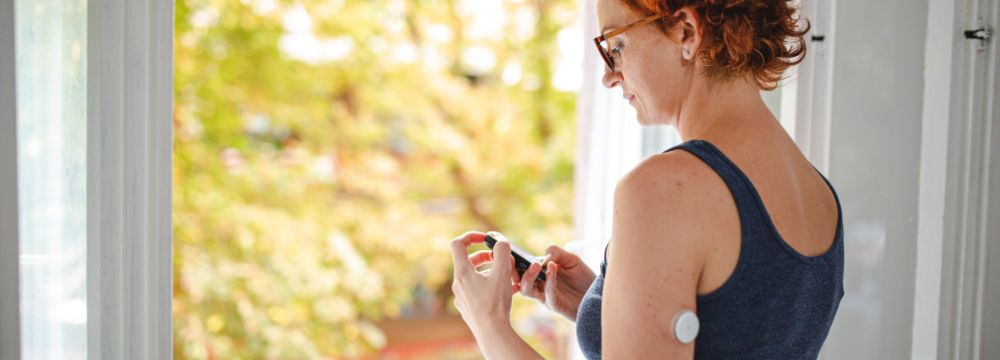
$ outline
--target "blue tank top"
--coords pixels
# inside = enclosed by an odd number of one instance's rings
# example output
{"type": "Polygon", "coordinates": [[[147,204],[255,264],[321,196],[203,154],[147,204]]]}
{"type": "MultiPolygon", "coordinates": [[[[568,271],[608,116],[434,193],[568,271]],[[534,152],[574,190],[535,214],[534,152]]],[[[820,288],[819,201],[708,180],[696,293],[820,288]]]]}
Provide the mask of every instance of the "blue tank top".
{"type": "MultiPolygon", "coordinates": [[[[837,201],[838,219],[834,242],[828,251],[819,256],[807,257],[797,252],[782,239],[772,222],[758,193],[747,177],[716,147],[704,140],[691,140],[666,150],[682,149],[701,159],[721,177],[732,194],[739,214],[742,237],[738,264],[729,279],[717,290],[697,297],[696,302],[701,329],[695,341],[695,359],[816,359],[829,330],[844,293],[842,284],[844,260],[842,215],[839,198],[827,179],[823,177],[837,201]]],[[[601,305],[607,266],[607,246],[600,274],[583,297],[577,316],[577,337],[582,350],[588,359],[601,359],[601,305]]]]}

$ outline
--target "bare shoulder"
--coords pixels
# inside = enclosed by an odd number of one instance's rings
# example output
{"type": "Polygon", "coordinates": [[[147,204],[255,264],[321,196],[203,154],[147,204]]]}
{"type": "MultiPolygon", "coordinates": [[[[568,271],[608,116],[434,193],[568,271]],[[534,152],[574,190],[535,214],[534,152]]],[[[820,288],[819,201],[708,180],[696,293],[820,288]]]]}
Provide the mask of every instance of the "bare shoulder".
{"type": "Polygon", "coordinates": [[[704,264],[706,244],[713,244],[712,238],[718,237],[720,214],[732,213],[735,208],[732,198],[725,184],[715,171],[697,157],[685,151],[673,151],[650,157],[642,162],[619,181],[615,191],[613,222],[613,242],[610,253],[620,252],[629,257],[629,262],[649,261],[653,267],[664,264],[662,256],[668,254],[682,258],[684,261],[673,262],[674,266],[686,264],[688,272],[700,272],[704,264]]]}
{"type": "Polygon", "coordinates": [[[685,151],[678,150],[660,154],[647,158],[623,177],[617,185],[615,192],[616,214],[620,210],[632,215],[651,216],[661,221],[670,219],[687,222],[697,220],[698,216],[718,210],[719,203],[730,196],[725,184],[715,171],[694,155],[685,151]]]}
{"type": "Polygon", "coordinates": [[[619,188],[625,186],[646,185],[668,179],[676,181],[696,183],[700,179],[706,176],[712,175],[712,170],[694,155],[682,150],[676,150],[670,152],[658,154],[645,159],[623,177],[619,184],[619,188]]]}

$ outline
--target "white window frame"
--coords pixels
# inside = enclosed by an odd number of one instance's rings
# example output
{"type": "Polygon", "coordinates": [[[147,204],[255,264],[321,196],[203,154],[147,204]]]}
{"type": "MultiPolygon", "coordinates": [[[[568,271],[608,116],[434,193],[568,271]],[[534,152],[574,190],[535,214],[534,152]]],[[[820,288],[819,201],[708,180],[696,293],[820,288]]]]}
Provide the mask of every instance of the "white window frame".
{"type": "Polygon", "coordinates": [[[835,32],[832,25],[835,21],[837,0],[827,1],[801,1],[801,16],[810,21],[811,29],[807,36],[807,55],[802,63],[792,69],[792,77],[783,90],[781,116],[783,125],[789,132],[803,153],[817,169],[829,176],[830,132],[831,103],[830,99],[832,81],[835,32]]]}
{"type": "Polygon", "coordinates": [[[173,2],[150,0],[88,0],[88,137],[87,171],[88,177],[88,255],[88,357],[93,359],[172,359],[172,241],[171,188],[172,176],[173,2]]]}
{"type": "Polygon", "coordinates": [[[945,15],[937,18],[954,20],[947,22],[930,22],[927,42],[928,64],[935,66],[940,73],[926,75],[924,131],[939,134],[937,139],[924,136],[925,144],[933,145],[923,155],[923,162],[930,165],[926,173],[921,172],[921,222],[928,220],[926,238],[919,239],[924,254],[918,253],[918,289],[938,296],[931,299],[917,298],[917,305],[924,304],[923,308],[915,308],[914,349],[925,351],[928,358],[990,358],[999,354],[998,346],[983,335],[996,336],[988,332],[998,330],[999,315],[993,309],[1000,294],[1000,279],[993,270],[997,269],[996,257],[1000,250],[1000,228],[996,221],[1000,212],[1000,160],[995,150],[1000,144],[1000,123],[997,106],[1000,101],[1000,49],[996,33],[1000,24],[1000,0],[930,0],[931,6],[945,15]],[[983,27],[994,29],[993,39],[984,42],[965,38],[963,31],[983,27]],[[919,310],[922,317],[933,311],[922,332],[916,328],[919,310]],[[931,121],[942,117],[949,119],[942,124],[931,121]],[[926,209],[922,197],[929,194],[926,209]],[[932,344],[917,344],[918,339],[932,344]],[[921,282],[921,271],[927,279],[921,282]]]}
{"type": "Polygon", "coordinates": [[[14,8],[14,0],[0,0],[0,359],[18,359],[20,355],[20,309],[19,264],[18,201],[16,97],[16,75],[15,70],[16,58],[14,8]]]}
{"type": "MultiPolygon", "coordinates": [[[[953,69],[952,61],[958,50],[940,51],[951,48],[956,39],[954,33],[957,29],[957,24],[950,21],[929,21],[927,27],[924,79],[925,79],[924,100],[921,123],[921,162],[919,192],[919,204],[915,294],[928,294],[932,296],[915,296],[914,304],[911,353],[913,358],[928,359],[937,358],[939,346],[939,327],[941,307],[941,287],[943,254],[946,187],[948,172],[947,148],[949,139],[948,130],[950,121],[940,121],[952,118],[949,112],[951,101],[951,73],[941,69],[953,69]]],[[[934,13],[938,19],[954,19],[956,0],[928,0],[928,13],[934,13]]]]}
{"type": "MultiPolygon", "coordinates": [[[[149,0],[88,0],[87,165],[87,357],[93,359],[172,359],[172,245],[171,186],[172,182],[173,2],[149,0]]],[[[20,323],[16,90],[15,0],[0,0],[0,290],[0,359],[21,359],[20,323]]]]}

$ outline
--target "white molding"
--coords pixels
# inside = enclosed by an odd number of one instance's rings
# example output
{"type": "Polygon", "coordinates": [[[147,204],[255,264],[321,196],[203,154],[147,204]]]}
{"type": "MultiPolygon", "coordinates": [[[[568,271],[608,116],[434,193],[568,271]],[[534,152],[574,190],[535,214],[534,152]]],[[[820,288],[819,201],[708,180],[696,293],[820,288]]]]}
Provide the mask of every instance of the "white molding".
{"type": "MultiPolygon", "coordinates": [[[[948,127],[946,183],[945,187],[943,233],[941,285],[937,358],[987,359],[983,352],[988,342],[982,336],[985,328],[984,319],[987,308],[984,304],[987,288],[989,240],[996,241],[989,232],[994,230],[989,221],[991,206],[990,201],[997,198],[996,178],[992,178],[1000,169],[990,166],[996,159],[990,151],[995,141],[1000,141],[996,135],[998,123],[995,103],[998,96],[997,81],[997,66],[998,46],[995,38],[982,48],[977,41],[964,39],[957,30],[953,50],[956,54],[951,70],[952,78],[948,127]]],[[[992,0],[992,10],[985,0],[957,0],[953,22],[958,30],[970,29],[983,25],[982,21],[995,27],[1000,19],[997,0],[992,0]]]]}
{"type": "Polygon", "coordinates": [[[7,360],[20,359],[20,324],[19,257],[18,184],[17,149],[16,70],[15,21],[14,0],[0,0],[0,359],[7,360]]]}
{"type": "MultiPolygon", "coordinates": [[[[985,239],[990,242],[985,245],[987,249],[986,269],[981,270],[985,273],[983,296],[984,309],[982,331],[984,341],[981,350],[982,359],[995,359],[1000,358],[1000,342],[996,341],[1000,335],[1000,307],[996,306],[1000,301],[1000,155],[1000,111],[998,107],[1000,99],[1000,46],[995,39],[992,45],[992,63],[988,67],[992,72],[991,77],[992,98],[989,102],[988,115],[992,117],[992,133],[987,150],[990,158],[988,162],[989,170],[987,184],[988,199],[983,218],[987,225],[985,239]]],[[[1000,25],[1000,0],[993,0],[993,20],[994,32],[1000,25]]]]}
{"type": "MultiPolygon", "coordinates": [[[[915,277],[911,357],[915,359],[936,359],[938,354],[939,317],[941,298],[942,250],[944,242],[945,195],[949,175],[947,157],[948,148],[952,82],[952,59],[961,54],[952,44],[959,40],[956,35],[958,30],[954,21],[928,21],[925,47],[924,88],[921,128],[921,144],[918,217],[917,252],[915,277]]],[[[955,14],[955,0],[929,0],[928,13],[940,19],[953,19],[955,14]]]]}
{"type": "Polygon", "coordinates": [[[150,0],[90,0],[88,7],[88,155],[88,357],[94,359],[172,359],[172,270],[171,195],[173,2],[150,0]]]}
{"type": "Polygon", "coordinates": [[[795,91],[796,104],[787,110],[795,112],[795,122],[792,128],[793,137],[801,150],[815,167],[829,177],[829,166],[831,125],[834,45],[835,41],[836,5],[837,0],[817,1],[802,1],[801,14],[809,20],[812,27],[807,36],[808,40],[814,35],[821,35],[825,38],[821,41],[808,41],[806,58],[794,71],[795,86],[787,89],[787,91],[795,91]]]}

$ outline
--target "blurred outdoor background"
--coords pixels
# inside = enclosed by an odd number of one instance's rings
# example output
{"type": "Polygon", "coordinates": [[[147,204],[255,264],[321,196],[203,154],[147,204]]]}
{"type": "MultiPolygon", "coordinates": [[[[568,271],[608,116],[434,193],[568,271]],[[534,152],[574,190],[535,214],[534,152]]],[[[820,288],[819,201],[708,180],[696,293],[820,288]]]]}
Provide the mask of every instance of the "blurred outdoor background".
{"type": "MultiPolygon", "coordinates": [[[[572,237],[576,94],[580,86],[580,5],[573,0],[176,0],[174,146],[174,355],[180,359],[435,358],[480,358],[474,341],[452,304],[449,241],[467,230],[498,230],[529,251],[540,254],[549,243],[564,244],[572,237]]],[[[566,335],[572,324],[548,313],[535,301],[515,296],[513,326],[547,358],[564,358],[566,335]]]]}

